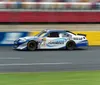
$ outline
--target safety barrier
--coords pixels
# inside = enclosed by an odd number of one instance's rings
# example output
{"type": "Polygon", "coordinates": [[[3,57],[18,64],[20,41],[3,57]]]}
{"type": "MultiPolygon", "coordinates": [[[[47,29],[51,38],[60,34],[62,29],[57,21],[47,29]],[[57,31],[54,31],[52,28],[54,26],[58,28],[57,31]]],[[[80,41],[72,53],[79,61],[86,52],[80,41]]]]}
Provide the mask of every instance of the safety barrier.
{"type": "Polygon", "coordinates": [[[23,2],[17,1],[19,2],[0,2],[0,22],[80,22],[78,23],[83,22],[100,22],[100,3],[96,2],[83,2],[85,3],[81,2],[23,2]]]}
{"type": "Polygon", "coordinates": [[[30,33],[26,32],[0,32],[0,46],[8,46],[13,45],[14,41],[15,40],[21,37],[29,36],[27,35],[30,33]]]}
{"type": "Polygon", "coordinates": [[[28,12],[11,12],[13,11],[9,12],[11,11],[7,12],[1,11],[0,14],[0,22],[36,22],[34,23],[39,22],[80,22],[78,23],[83,22],[100,22],[100,12],[30,12],[32,11],[28,12]]]}
{"type": "MultiPolygon", "coordinates": [[[[89,45],[91,46],[96,45],[100,45],[100,31],[72,31],[77,34],[77,33],[86,34],[87,36],[88,42],[89,40],[89,45]]],[[[30,32],[30,36],[31,36],[35,35],[39,33],[39,31],[34,31],[36,32],[30,32]]]]}

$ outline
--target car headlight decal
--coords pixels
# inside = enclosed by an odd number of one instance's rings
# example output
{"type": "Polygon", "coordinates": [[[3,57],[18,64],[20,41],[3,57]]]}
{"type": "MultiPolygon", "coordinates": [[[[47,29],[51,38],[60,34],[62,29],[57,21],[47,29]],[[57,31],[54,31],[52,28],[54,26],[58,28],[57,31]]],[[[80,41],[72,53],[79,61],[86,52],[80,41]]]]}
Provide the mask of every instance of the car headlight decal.
{"type": "Polygon", "coordinates": [[[26,42],[26,39],[22,38],[18,40],[20,41],[18,42],[26,42]]]}

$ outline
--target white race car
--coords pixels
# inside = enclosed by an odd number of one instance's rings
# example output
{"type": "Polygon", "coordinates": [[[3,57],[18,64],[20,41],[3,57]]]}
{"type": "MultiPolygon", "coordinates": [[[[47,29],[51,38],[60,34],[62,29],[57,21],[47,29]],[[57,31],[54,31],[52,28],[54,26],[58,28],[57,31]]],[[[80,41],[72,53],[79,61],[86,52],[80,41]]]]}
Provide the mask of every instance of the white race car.
{"type": "Polygon", "coordinates": [[[88,41],[85,34],[75,34],[69,31],[65,30],[44,30],[42,31],[38,34],[35,36],[23,37],[18,39],[14,41],[14,49],[21,50],[28,50],[33,51],[37,49],[59,49],[63,48],[64,49],[73,50],[77,48],[84,47],[88,47],[88,41]]]}

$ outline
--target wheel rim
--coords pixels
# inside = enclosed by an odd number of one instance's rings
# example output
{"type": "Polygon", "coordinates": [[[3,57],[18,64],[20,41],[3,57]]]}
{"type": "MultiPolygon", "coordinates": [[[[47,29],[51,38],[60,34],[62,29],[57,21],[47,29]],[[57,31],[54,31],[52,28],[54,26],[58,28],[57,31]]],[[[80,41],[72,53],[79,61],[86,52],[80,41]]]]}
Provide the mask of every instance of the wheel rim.
{"type": "Polygon", "coordinates": [[[34,43],[30,43],[29,46],[30,48],[34,48],[35,47],[34,43]]]}
{"type": "Polygon", "coordinates": [[[73,50],[75,47],[74,43],[69,43],[67,46],[67,47],[69,50],[73,50]]]}
{"type": "Polygon", "coordinates": [[[36,46],[35,42],[29,42],[28,45],[28,50],[32,50],[30,51],[36,50],[36,46]]]}

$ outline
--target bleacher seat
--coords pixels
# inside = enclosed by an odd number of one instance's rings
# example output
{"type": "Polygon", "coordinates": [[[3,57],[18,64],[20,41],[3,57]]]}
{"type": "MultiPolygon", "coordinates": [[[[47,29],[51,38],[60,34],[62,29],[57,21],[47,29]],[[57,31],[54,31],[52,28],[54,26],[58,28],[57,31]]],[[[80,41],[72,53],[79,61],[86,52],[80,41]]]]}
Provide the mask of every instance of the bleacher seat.
{"type": "Polygon", "coordinates": [[[100,2],[100,0],[0,0],[0,2],[5,2],[5,4],[0,4],[0,9],[36,9],[34,10],[41,9],[49,9],[47,10],[51,9],[49,10],[54,9],[59,9],[62,10],[60,9],[66,10],[71,9],[72,10],[76,9],[74,10],[79,9],[87,10],[94,9],[100,9],[100,4],[95,3],[98,2],[100,2]],[[52,4],[44,4],[46,5],[42,4],[34,4],[30,2],[67,2],[64,4],[56,4],[58,3],[52,4]],[[65,4],[68,2],[82,2],[80,3],[84,2],[88,2],[85,4],[65,4]],[[27,4],[24,2],[29,2],[32,4],[27,4]],[[14,2],[14,4],[10,4],[9,2],[14,2]]]}
{"type": "MultiPolygon", "coordinates": [[[[94,1],[98,1],[98,0],[0,0],[0,2],[6,1],[6,2],[11,2],[14,1],[14,2],[94,2],[94,1]]],[[[99,1],[100,1],[100,0],[99,1]]]]}

